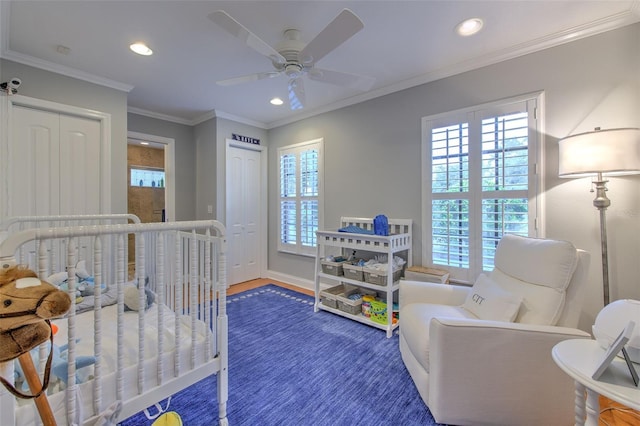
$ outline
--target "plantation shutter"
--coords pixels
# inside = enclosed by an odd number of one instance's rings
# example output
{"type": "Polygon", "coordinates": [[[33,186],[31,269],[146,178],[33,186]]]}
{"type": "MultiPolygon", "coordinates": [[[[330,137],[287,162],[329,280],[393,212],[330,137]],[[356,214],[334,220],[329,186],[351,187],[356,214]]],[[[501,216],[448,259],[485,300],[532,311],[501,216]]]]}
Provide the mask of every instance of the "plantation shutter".
{"type": "Polygon", "coordinates": [[[279,151],[280,166],[279,171],[280,195],[279,213],[280,222],[278,250],[298,254],[314,255],[316,244],[316,232],[319,228],[320,220],[320,196],[321,178],[321,158],[322,139],[282,148],[279,151]]]}
{"type": "Polygon", "coordinates": [[[533,99],[443,115],[425,120],[423,165],[425,169],[427,200],[423,205],[426,210],[424,227],[428,243],[424,263],[443,266],[450,270],[454,279],[471,283],[480,272],[493,270],[496,245],[504,234],[534,235],[535,231],[537,198],[536,153],[536,120],[533,112],[537,101],[533,99]]]}

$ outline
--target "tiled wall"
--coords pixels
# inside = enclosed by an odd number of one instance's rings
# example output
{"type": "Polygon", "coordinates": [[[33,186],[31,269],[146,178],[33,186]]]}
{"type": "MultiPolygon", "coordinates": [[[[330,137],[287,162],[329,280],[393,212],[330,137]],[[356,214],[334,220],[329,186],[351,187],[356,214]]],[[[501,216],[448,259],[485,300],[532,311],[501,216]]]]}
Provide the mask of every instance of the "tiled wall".
{"type": "MultiPolygon", "coordinates": [[[[128,198],[128,213],[137,215],[143,223],[158,222],[162,221],[162,210],[165,204],[165,187],[147,187],[131,186],[130,177],[130,171],[131,167],[152,168],[164,169],[164,150],[136,145],[128,145],[128,166],[127,170],[128,198]]],[[[133,263],[134,255],[133,238],[129,239],[129,261],[133,263]]]]}

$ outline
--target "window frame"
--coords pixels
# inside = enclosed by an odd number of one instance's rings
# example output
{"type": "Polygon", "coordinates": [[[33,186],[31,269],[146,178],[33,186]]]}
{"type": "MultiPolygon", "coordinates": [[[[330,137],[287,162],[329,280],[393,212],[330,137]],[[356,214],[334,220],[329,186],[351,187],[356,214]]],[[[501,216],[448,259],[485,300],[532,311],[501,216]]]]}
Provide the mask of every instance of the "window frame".
{"type": "Polygon", "coordinates": [[[303,245],[301,239],[301,206],[303,202],[317,200],[318,231],[323,228],[323,215],[324,196],[323,192],[324,184],[324,142],[323,138],[320,138],[281,147],[277,149],[277,186],[278,196],[277,209],[278,231],[277,250],[281,252],[311,257],[315,257],[317,249],[317,239],[314,245],[303,245]],[[318,155],[317,166],[318,172],[317,181],[317,196],[302,196],[300,191],[301,179],[300,157],[302,153],[314,149],[318,149],[318,155]],[[296,161],[296,195],[292,197],[283,197],[281,192],[282,184],[282,169],[281,165],[283,155],[295,155],[296,161]],[[296,231],[296,243],[283,243],[282,224],[282,204],[284,200],[293,201],[296,203],[296,217],[295,221],[296,231]]]}
{"type": "MultiPolygon", "coordinates": [[[[491,196],[483,196],[482,187],[482,119],[518,112],[524,107],[528,113],[528,187],[524,195],[528,200],[528,235],[535,237],[544,236],[543,208],[544,204],[544,122],[543,118],[544,92],[539,92],[483,104],[450,112],[422,117],[422,141],[421,148],[422,178],[422,265],[433,265],[433,237],[432,204],[433,199],[452,198],[469,200],[469,268],[445,266],[451,272],[451,281],[468,284],[472,283],[483,270],[482,229],[482,199],[495,199],[491,196]],[[440,193],[441,197],[435,198],[432,192],[432,156],[431,133],[432,129],[465,123],[468,123],[469,187],[468,192],[440,193]]],[[[501,191],[494,193],[499,195],[501,191]]]]}

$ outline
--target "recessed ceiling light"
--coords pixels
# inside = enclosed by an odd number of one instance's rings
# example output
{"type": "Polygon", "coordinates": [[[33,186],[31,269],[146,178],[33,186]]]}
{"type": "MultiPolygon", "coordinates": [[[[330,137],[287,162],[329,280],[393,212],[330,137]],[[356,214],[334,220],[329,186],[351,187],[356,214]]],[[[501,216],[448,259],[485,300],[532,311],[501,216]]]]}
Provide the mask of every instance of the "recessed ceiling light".
{"type": "Polygon", "coordinates": [[[461,36],[468,36],[473,35],[477,33],[482,29],[483,25],[483,21],[479,18],[473,18],[465,20],[456,26],[456,32],[461,36]]]}
{"type": "Polygon", "coordinates": [[[271,99],[270,102],[273,105],[279,106],[284,104],[282,103],[284,103],[282,99],[276,97],[276,98],[271,99]]]}
{"type": "Polygon", "coordinates": [[[141,141],[140,144],[143,145],[149,145],[149,142],[143,141],[141,141]]]}
{"type": "Polygon", "coordinates": [[[130,49],[134,52],[141,55],[147,56],[152,55],[153,51],[143,43],[135,43],[130,45],[130,49]]]}

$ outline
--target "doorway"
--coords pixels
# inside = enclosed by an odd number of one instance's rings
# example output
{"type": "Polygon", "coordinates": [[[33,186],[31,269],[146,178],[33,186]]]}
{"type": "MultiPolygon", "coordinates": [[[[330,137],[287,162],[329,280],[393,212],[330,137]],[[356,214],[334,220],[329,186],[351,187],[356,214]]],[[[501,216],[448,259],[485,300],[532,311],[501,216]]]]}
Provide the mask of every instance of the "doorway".
{"type": "MultiPolygon", "coordinates": [[[[174,189],[175,188],[173,139],[133,132],[128,132],[127,159],[127,212],[138,216],[142,223],[174,221],[175,202],[174,189]]],[[[133,235],[129,235],[128,244],[129,275],[131,275],[135,262],[135,244],[133,235]]]]}
{"type": "Polygon", "coordinates": [[[151,146],[129,141],[127,148],[127,156],[128,182],[127,199],[128,213],[137,215],[143,223],[159,222],[166,221],[165,194],[165,184],[164,147],[151,146]]]}
{"type": "MultiPolygon", "coordinates": [[[[164,214],[165,221],[175,221],[175,140],[171,138],[129,131],[128,134],[128,147],[132,145],[156,150],[162,152],[161,160],[157,160],[156,164],[162,164],[156,167],[162,168],[164,172],[164,179],[163,183],[164,191],[164,214]]],[[[130,180],[130,160],[128,157],[128,183],[130,180]]]]}

